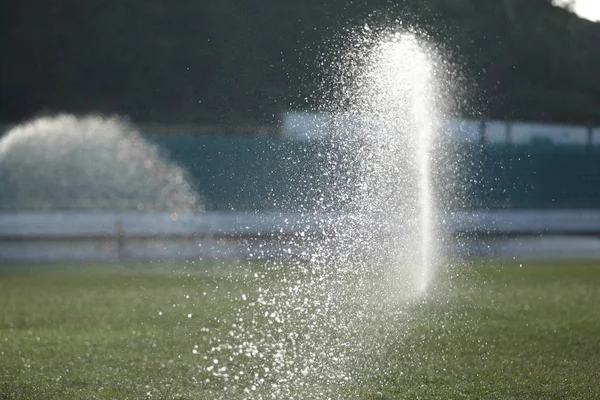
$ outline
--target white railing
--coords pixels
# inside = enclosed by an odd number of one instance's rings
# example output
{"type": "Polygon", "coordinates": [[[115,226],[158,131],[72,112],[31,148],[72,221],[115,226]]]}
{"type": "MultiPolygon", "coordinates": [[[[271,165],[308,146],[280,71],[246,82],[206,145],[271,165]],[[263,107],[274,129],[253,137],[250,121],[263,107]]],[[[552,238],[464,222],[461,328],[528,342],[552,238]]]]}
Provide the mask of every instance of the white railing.
{"type": "MultiPolygon", "coordinates": [[[[17,213],[0,213],[0,261],[35,260],[104,260],[113,261],[133,259],[197,259],[271,257],[290,256],[289,239],[293,237],[296,244],[302,243],[298,236],[319,240],[320,236],[333,234],[330,227],[344,217],[337,215],[304,215],[300,214],[213,212],[193,214],[160,213],[72,212],[53,213],[45,212],[21,212],[17,213]]],[[[467,237],[475,240],[472,245],[478,247],[477,241],[488,241],[492,238],[531,238],[547,236],[600,238],[600,210],[500,210],[490,211],[445,213],[438,216],[439,231],[446,237],[467,237]]],[[[300,244],[294,251],[302,251],[300,244]]]]}

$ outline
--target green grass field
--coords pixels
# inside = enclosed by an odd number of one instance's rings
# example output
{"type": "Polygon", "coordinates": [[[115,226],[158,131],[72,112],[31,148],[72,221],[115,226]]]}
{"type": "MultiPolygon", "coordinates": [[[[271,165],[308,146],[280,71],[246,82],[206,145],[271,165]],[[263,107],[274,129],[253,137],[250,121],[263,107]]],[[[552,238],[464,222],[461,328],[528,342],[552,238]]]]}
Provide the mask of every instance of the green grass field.
{"type": "MultiPolygon", "coordinates": [[[[227,320],[232,320],[239,306],[237,293],[251,293],[257,290],[243,277],[262,266],[204,264],[148,264],[114,265],[86,264],[0,265],[0,399],[187,399],[244,398],[243,392],[224,392],[219,381],[211,380],[202,357],[210,345],[203,332],[209,327],[212,335],[227,335],[227,320]]],[[[339,398],[390,399],[600,399],[600,262],[521,262],[492,263],[471,261],[438,273],[426,300],[413,302],[404,311],[405,319],[388,322],[387,335],[377,338],[379,351],[371,356],[365,355],[363,368],[373,370],[362,379],[345,382],[336,393],[339,398]]]]}

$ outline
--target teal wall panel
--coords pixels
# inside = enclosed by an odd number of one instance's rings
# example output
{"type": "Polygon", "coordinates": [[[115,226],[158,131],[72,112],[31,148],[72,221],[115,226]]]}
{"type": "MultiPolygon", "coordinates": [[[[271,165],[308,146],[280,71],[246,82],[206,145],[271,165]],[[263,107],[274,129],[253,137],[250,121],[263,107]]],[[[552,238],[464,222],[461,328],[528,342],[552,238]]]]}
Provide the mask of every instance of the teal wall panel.
{"type": "MultiPolygon", "coordinates": [[[[335,196],[332,182],[342,180],[348,172],[342,163],[338,165],[333,176],[325,177],[322,172],[328,170],[326,154],[335,154],[335,147],[326,141],[297,141],[281,139],[212,137],[188,135],[150,136],[166,155],[186,169],[194,186],[204,199],[207,209],[248,211],[261,210],[314,210],[327,203],[335,196]]],[[[450,157],[456,164],[452,169],[455,194],[448,195],[462,198],[452,207],[485,209],[502,208],[600,208],[600,149],[581,146],[546,146],[466,145],[447,150],[456,153],[450,157]]],[[[343,159],[343,155],[336,154],[337,159],[343,159]]]]}

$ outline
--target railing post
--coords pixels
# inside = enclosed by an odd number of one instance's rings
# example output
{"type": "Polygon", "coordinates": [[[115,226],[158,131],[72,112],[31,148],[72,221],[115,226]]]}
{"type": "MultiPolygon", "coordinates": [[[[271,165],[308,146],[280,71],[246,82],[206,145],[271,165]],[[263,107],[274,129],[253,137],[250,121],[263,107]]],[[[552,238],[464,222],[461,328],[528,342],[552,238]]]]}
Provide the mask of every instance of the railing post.
{"type": "Polygon", "coordinates": [[[117,255],[118,261],[120,262],[124,260],[125,238],[125,232],[123,223],[121,218],[117,218],[115,228],[116,233],[117,255]]]}
{"type": "Polygon", "coordinates": [[[512,136],[512,122],[510,121],[506,121],[505,124],[505,136],[506,146],[509,147],[511,146],[513,141],[512,136]]]}
{"type": "Polygon", "coordinates": [[[487,141],[486,134],[486,121],[482,118],[479,123],[478,130],[479,139],[479,143],[481,146],[485,145],[487,141]]]}

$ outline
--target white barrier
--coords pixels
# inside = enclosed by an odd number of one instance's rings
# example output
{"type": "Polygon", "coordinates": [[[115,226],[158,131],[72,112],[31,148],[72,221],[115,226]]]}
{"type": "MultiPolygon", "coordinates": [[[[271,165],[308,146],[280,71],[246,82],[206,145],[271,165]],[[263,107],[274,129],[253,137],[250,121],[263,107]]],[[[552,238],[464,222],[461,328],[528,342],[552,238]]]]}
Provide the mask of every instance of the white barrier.
{"type": "MultiPolygon", "coordinates": [[[[39,260],[84,260],[175,259],[273,257],[289,256],[295,251],[302,251],[301,241],[293,240],[299,246],[293,249],[282,244],[290,237],[298,237],[300,232],[312,238],[330,234],[330,226],[344,216],[336,215],[314,215],[271,213],[210,212],[194,214],[157,213],[73,212],[54,213],[40,212],[0,213],[0,261],[39,260]]],[[[501,210],[497,211],[444,213],[438,216],[437,224],[444,235],[473,237],[471,249],[490,247],[490,238],[528,237],[527,242],[543,235],[585,237],[595,242],[588,244],[600,254],[600,210],[551,210],[545,211],[501,210]]],[[[503,247],[516,248],[504,242],[503,247]]]]}
{"type": "Polygon", "coordinates": [[[260,255],[272,257],[278,254],[278,246],[274,245],[278,237],[290,235],[301,229],[311,229],[307,224],[307,218],[301,221],[275,213],[253,214],[231,213],[210,213],[188,214],[164,213],[66,212],[58,213],[32,212],[0,213],[0,261],[37,260],[100,260],[113,261],[133,259],[183,259],[244,257],[260,255]],[[256,238],[262,238],[258,244],[256,238]]]}

